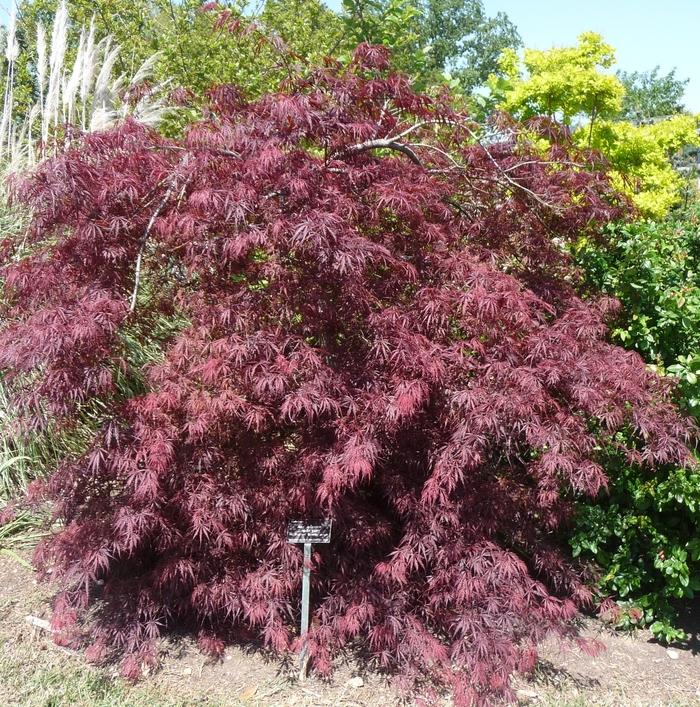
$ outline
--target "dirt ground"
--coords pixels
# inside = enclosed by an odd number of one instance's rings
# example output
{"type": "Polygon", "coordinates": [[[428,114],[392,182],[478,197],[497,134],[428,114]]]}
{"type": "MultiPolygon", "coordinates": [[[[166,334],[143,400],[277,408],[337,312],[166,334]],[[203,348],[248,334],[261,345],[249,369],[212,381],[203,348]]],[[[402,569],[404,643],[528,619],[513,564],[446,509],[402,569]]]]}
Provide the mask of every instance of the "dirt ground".
{"type": "MultiPolygon", "coordinates": [[[[46,632],[27,623],[26,616],[48,617],[48,587],[37,583],[32,572],[20,556],[0,555],[0,706],[11,705],[54,707],[161,707],[198,705],[244,707],[363,707],[401,704],[398,696],[381,676],[364,674],[353,663],[341,664],[330,683],[311,679],[300,685],[291,673],[259,653],[229,647],[222,662],[213,663],[200,654],[188,638],[164,641],[162,668],[137,686],[127,685],[111,671],[89,667],[79,655],[55,646],[46,632]]],[[[515,680],[519,704],[571,707],[648,706],[700,707],[700,642],[697,628],[688,618],[692,637],[687,645],[666,648],[651,641],[646,632],[624,635],[610,631],[596,621],[589,621],[584,632],[603,641],[607,650],[598,657],[590,657],[575,649],[564,650],[554,644],[542,646],[542,661],[533,676],[515,680]]]]}

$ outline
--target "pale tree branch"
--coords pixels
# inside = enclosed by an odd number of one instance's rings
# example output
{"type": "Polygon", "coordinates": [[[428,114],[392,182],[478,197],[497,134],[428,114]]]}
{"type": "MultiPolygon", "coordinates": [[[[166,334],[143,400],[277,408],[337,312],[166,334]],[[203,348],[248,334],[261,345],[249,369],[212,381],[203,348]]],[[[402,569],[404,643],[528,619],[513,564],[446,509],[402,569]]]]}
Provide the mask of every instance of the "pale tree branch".
{"type": "Polygon", "coordinates": [[[487,156],[498,172],[509,185],[528,194],[538,203],[543,206],[556,212],[561,210],[557,207],[544,200],[533,191],[519,183],[508,175],[491,153],[483,144],[478,136],[469,128],[465,124],[465,128],[476,142],[484,151],[487,156]]]}
{"type": "MultiPolygon", "coordinates": [[[[146,245],[156,220],[160,215],[178,186],[177,179],[177,171],[172,177],[171,182],[160,201],[151,215],[145,230],[139,241],[139,248],[135,264],[134,281],[133,289],[130,299],[129,314],[134,313],[136,306],[141,277],[143,257],[146,245]]],[[[180,167],[187,165],[189,155],[185,155],[179,166],[180,167]]],[[[181,187],[183,192],[189,180],[189,177],[181,187]]]]}
{"type": "Polygon", "coordinates": [[[376,149],[387,149],[399,152],[405,155],[415,164],[419,166],[423,166],[421,161],[409,145],[398,142],[394,139],[376,139],[371,140],[344,148],[342,152],[347,155],[352,154],[357,154],[376,149]]]}

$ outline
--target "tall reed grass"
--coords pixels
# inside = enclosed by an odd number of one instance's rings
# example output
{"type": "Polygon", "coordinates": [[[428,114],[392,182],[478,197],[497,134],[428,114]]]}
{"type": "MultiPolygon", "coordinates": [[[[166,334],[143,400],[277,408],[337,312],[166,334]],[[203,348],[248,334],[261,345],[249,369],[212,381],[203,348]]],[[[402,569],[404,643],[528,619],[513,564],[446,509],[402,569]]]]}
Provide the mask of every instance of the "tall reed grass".
{"type": "Polygon", "coordinates": [[[19,115],[15,99],[15,74],[20,53],[17,37],[16,12],[13,5],[8,25],[4,55],[6,66],[2,113],[0,117],[0,165],[4,165],[6,171],[16,171],[29,168],[59,146],[71,131],[65,129],[69,126],[83,132],[105,129],[129,114],[148,124],[155,124],[161,120],[166,109],[162,98],[164,85],[151,87],[137,100],[130,100],[137,95],[135,90],[150,78],[157,56],[151,57],[130,77],[114,74],[120,49],[109,36],[97,41],[94,18],[88,28],[72,28],[66,2],[61,0],[49,29],[39,23],[36,30],[36,49],[29,61],[35,69],[35,102],[23,115],[19,115]],[[77,50],[72,65],[67,60],[69,39],[77,36],[77,50]]]}

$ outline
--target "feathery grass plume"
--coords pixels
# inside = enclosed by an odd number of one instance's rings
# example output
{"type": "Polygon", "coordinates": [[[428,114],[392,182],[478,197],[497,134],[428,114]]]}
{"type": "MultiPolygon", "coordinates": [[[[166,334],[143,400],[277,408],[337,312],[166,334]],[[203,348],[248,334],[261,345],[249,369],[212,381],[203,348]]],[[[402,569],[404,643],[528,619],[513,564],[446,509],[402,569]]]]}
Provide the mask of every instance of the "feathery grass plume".
{"type": "Polygon", "coordinates": [[[156,52],[144,61],[138,69],[132,78],[129,85],[129,90],[139,85],[152,76],[156,64],[161,57],[162,52],[156,52]]]}
{"type": "Polygon", "coordinates": [[[5,49],[5,57],[8,63],[7,70],[7,75],[4,98],[2,119],[0,121],[0,157],[4,152],[4,147],[7,141],[8,150],[12,150],[12,137],[13,133],[12,124],[12,117],[14,98],[13,91],[15,62],[19,53],[19,46],[16,37],[16,8],[13,3],[11,8],[10,17],[7,34],[7,41],[5,49]]]}
{"type": "Polygon", "coordinates": [[[83,67],[86,37],[84,27],[81,31],[78,48],[74,65],[70,75],[65,84],[62,99],[64,121],[72,124],[77,95],[83,71],[83,67]]]}
{"type": "Polygon", "coordinates": [[[36,164],[37,150],[35,150],[35,144],[33,130],[34,124],[41,115],[41,106],[36,102],[29,111],[18,139],[18,145],[15,146],[11,166],[11,171],[18,171],[24,168],[31,167],[36,164]]]}
{"type": "Polygon", "coordinates": [[[108,128],[112,126],[117,116],[116,111],[101,105],[94,108],[91,117],[88,129],[89,132],[97,132],[108,128]]]}
{"type": "Polygon", "coordinates": [[[36,65],[40,115],[44,114],[44,94],[46,86],[48,66],[48,61],[46,37],[45,28],[40,21],[37,26],[37,60],[36,65]]]}
{"type": "Polygon", "coordinates": [[[16,139],[13,139],[9,148],[9,171],[13,172],[31,163],[31,159],[30,154],[32,142],[31,131],[31,121],[36,117],[36,103],[32,108],[28,109],[18,131],[16,139]]]}
{"type": "Polygon", "coordinates": [[[111,36],[106,38],[97,45],[101,49],[103,60],[95,81],[93,96],[92,114],[89,127],[90,131],[100,130],[109,125],[114,121],[116,114],[114,109],[115,95],[113,88],[117,88],[119,78],[114,86],[111,82],[111,75],[119,53],[119,46],[112,46],[111,36]]]}
{"type": "Polygon", "coordinates": [[[109,37],[97,42],[94,16],[88,29],[81,27],[75,61],[71,67],[66,65],[69,25],[69,17],[65,0],[60,1],[50,30],[41,23],[37,25],[35,59],[31,62],[36,68],[38,95],[37,105],[21,120],[13,119],[14,102],[13,97],[14,67],[19,51],[16,35],[16,15],[13,9],[8,31],[6,50],[0,49],[8,61],[2,113],[0,117],[0,163],[13,169],[22,169],[34,165],[39,157],[44,157],[49,138],[59,123],[79,127],[84,131],[93,131],[111,127],[118,119],[133,115],[149,125],[158,124],[166,109],[162,97],[167,82],[146,90],[142,83],[150,76],[159,57],[155,55],[145,61],[129,81],[127,76],[112,77],[120,49],[109,37]],[[47,41],[49,30],[51,35],[50,47],[47,41]],[[13,144],[20,140],[22,145],[13,144]]]}
{"type": "Polygon", "coordinates": [[[5,51],[5,56],[9,62],[15,62],[19,54],[19,46],[16,34],[16,9],[14,4],[11,9],[10,20],[8,28],[7,43],[5,51]]]}
{"type": "Polygon", "coordinates": [[[111,73],[117,58],[119,50],[119,46],[112,46],[112,38],[109,36],[99,42],[97,46],[97,55],[101,54],[102,60],[96,64],[96,68],[99,67],[95,81],[93,92],[93,106],[104,102],[110,99],[111,95],[110,87],[111,79],[111,73]]]}
{"type": "Polygon", "coordinates": [[[163,119],[164,115],[170,108],[164,100],[165,90],[170,81],[161,82],[144,91],[144,83],[152,76],[154,68],[162,53],[157,52],[143,62],[130,81],[124,97],[125,99],[121,106],[120,117],[124,118],[129,114],[141,122],[150,126],[156,125],[163,119]]]}
{"type": "Polygon", "coordinates": [[[45,144],[48,139],[51,124],[57,125],[59,112],[62,77],[67,42],[68,24],[68,18],[65,0],[62,0],[57,10],[54,20],[52,34],[51,49],[49,59],[49,70],[50,68],[48,87],[42,120],[42,138],[45,144]]]}
{"type": "MultiPolygon", "coordinates": [[[[165,114],[171,109],[162,98],[157,97],[160,93],[165,84],[159,84],[154,90],[149,92],[141,98],[130,112],[131,115],[140,122],[151,127],[158,125],[162,120],[165,114]]],[[[124,114],[129,113],[125,109],[124,114]]]]}
{"type": "Polygon", "coordinates": [[[114,107],[116,103],[116,99],[124,95],[127,82],[125,74],[122,73],[110,82],[107,94],[112,105],[114,107]]]}
{"type": "Polygon", "coordinates": [[[80,83],[80,99],[82,106],[82,119],[81,126],[83,130],[87,129],[87,107],[88,99],[92,87],[97,61],[97,48],[95,40],[95,21],[93,16],[91,20],[90,26],[84,48],[82,72],[80,83]]]}

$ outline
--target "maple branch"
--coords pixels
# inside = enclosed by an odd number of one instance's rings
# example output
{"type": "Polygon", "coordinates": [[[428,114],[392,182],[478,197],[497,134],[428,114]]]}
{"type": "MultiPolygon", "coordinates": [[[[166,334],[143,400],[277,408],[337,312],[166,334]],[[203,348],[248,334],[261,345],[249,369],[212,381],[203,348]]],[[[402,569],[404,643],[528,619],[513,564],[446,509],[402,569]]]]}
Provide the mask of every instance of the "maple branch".
{"type": "MultiPolygon", "coordinates": [[[[130,314],[134,312],[136,307],[137,297],[140,284],[143,257],[146,244],[156,220],[170,199],[177,185],[177,172],[173,177],[170,185],[163,196],[149,220],[145,230],[139,241],[139,248],[135,264],[134,283],[128,313],[130,314]]],[[[187,163],[189,155],[187,153],[178,166],[183,166],[187,163]]],[[[183,186],[184,188],[189,180],[189,177],[183,186]]]]}
{"type": "Polygon", "coordinates": [[[240,153],[222,148],[216,148],[208,146],[204,146],[184,147],[172,145],[156,145],[148,148],[152,150],[158,150],[174,152],[186,152],[202,151],[211,153],[217,155],[237,158],[241,157],[240,153]]]}
{"type": "Polygon", "coordinates": [[[519,183],[507,174],[507,173],[494,157],[476,134],[469,128],[464,126],[475,141],[483,150],[498,172],[509,184],[515,188],[523,191],[528,194],[538,203],[546,208],[550,209],[556,213],[562,210],[544,200],[533,191],[519,183]]]}
{"type": "Polygon", "coordinates": [[[410,147],[414,148],[419,147],[432,150],[440,154],[452,163],[453,166],[461,169],[465,169],[464,165],[460,164],[455,158],[446,151],[434,145],[427,143],[411,143],[410,147]]]}
{"type": "Polygon", "coordinates": [[[436,118],[434,119],[428,119],[416,122],[401,132],[394,136],[391,136],[390,139],[397,140],[409,134],[422,127],[429,125],[438,125],[459,127],[462,124],[458,121],[451,120],[448,118],[436,118]]]}
{"type": "Polygon", "coordinates": [[[174,190],[174,183],[166,191],[164,196],[151,216],[144,233],[140,240],[138,252],[135,267],[134,284],[130,300],[129,312],[130,314],[134,312],[136,305],[138,290],[140,285],[142,261],[146,243],[156,219],[162,211],[174,190]]]}
{"type": "Polygon", "coordinates": [[[418,129],[428,124],[433,121],[420,121],[413,124],[401,132],[396,135],[390,137],[389,139],[398,140],[408,135],[418,129]]]}
{"type": "Polygon", "coordinates": [[[448,196],[444,198],[445,203],[451,206],[459,213],[463,216],[471,221],[473,218],[455,198],[448,196]]]}
{"type": "Polygon", "coordinates": [[[383,121],[385,116],[388,112],[389,103],[389,99],[386,99],[383,104],[381,109],[380,114],[378,121],[378,125],[381,125],[383,121]]]}
{"type": "Polygon", "coordinates": [[[532,165],[536,165],[544,163],[554,165],[563,165],[584,168],[587,166],[583,163],[567,160],[543,160],[527,160],[519,162],[503,169],[503,172],[510,172],[524,166],[532,165]]]}
{"type": "Polygon", "coordinates": [[[345,154],[357,154],[376,149],[387,149],[396,151],[405,155],[415,164],[419,166],[423,166],[421,161],[413,150],[409,146],[391,139],[379,139],[371,140],[344,148],[342,152],[345,154]]]}

